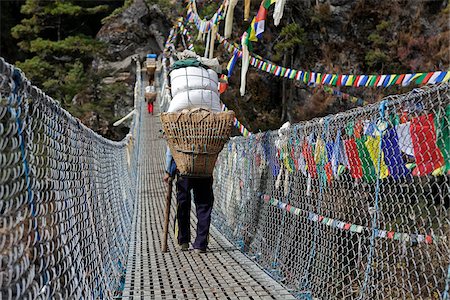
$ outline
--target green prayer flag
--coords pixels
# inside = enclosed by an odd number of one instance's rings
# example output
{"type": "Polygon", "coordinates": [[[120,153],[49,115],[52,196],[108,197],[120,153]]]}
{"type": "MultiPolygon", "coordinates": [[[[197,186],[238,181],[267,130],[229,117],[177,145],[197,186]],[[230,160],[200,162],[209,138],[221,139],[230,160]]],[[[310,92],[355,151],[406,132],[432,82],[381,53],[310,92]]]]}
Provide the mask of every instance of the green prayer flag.
{"type": "Polygon", "coordinates": [[[305,83],[309,82],[310,76],[310,72],[306,71],[304,77],[304,81],[303,79],[304,83],[305,83]]]}
{"type": "Polygon", "coordinates": [[[334,74],[331,82],[331,85],[336,86],[337,82],[339,76],[336,74],[334,74]]]}
{"type": "Polygon", "coordinates": [[[296,74],[297,74],[297,70],[292,70],[290,75],[289,78],[291,79],[295,78],[296,74]]]}
{"type": "Polygon", "coordinates": [[[374,166],[369,152],[368,151],[367,147],[365,145],[366,138],[364,135],[363,137],[355,139],[357,147],[359,157],[361,162],[363,173],[363,179],[364,179],[368,182],[372,182],[376,181],[376,174],[374,166]]]}
{"type": "Polygon", "coordinates": [[[442,116],[439,112],[435,118],[435,125],[437,137],[437,145],[442,153],[443,157],[444,157],[445,167],[444,171],[446,172],[450,171],[450,105],[446,106],[444,114],[442,116]]]}
{"type": "Polygon", "coordinates": [[[353,120],[349,121],[346,125],[345,130],[347,135],[349,136],[353,136],[354,131],[354,127],[355,125],[353,120]]]}
{"type": "Polygon", "coordinates": [[[417,78],[415,82],[417,84],[421,84],[425,78],[427,74],[428,73],[423,73],[418,77],[417,78]]]}

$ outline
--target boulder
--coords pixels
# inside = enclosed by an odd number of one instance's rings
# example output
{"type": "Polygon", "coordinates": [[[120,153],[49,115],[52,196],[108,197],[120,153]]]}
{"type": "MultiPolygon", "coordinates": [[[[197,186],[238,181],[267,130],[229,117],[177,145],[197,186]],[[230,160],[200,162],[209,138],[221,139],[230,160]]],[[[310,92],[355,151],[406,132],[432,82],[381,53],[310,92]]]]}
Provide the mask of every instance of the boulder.
{"type": "Polygon", "coordinates": [[[142,54],[151,53],[158,53],[162,52],[164,44],[164,36],[169,30],[171,25],[165,16],[157,5],[147,6],[144,0],[135,0],[131,5],[122,12],[116,16],[111,18],[100,30],[97,35],[97,39],[107,44],[107,50],[105,54],[108,61],[122,61],[131,56],[138,53],[142,54]]]}

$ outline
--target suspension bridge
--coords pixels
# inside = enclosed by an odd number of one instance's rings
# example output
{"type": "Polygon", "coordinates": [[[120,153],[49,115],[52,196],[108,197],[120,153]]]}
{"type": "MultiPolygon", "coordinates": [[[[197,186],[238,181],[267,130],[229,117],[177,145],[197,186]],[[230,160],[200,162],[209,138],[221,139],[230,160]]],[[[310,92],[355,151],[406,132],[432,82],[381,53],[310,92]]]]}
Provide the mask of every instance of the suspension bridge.
{"type": "MultiPolygon", "coordinates": [[[[142,72],[138,61],[135,88],[135,109],[128,136],[120,142],[109,141],[86,127],[30,82],[20,70],[0,59],[0,299],[327,299],[448,299],[450,275],[449,226],[449,151],[450,96],[448,83],[416,89],[406,94],[387,97],[381,104],[370,105],[347,112],[293,125],[284,129],[231,139],[219,156],[214,175],[215,200],[210,245],[207,253],[182,252],[175,248],[171,224],[168,253],[160,253],[166,185],[162,182],[165,142],[159,134],[159,118],[145,113],[142,72]],[[399,119],[405,112],[407,120],[399,119]]],[[[158,102],[161,112],[167,105],[167,97],[160,92],[158,102]]],[[[159,86],[163,92],[166,74],[160,73],[159,86]]]]}

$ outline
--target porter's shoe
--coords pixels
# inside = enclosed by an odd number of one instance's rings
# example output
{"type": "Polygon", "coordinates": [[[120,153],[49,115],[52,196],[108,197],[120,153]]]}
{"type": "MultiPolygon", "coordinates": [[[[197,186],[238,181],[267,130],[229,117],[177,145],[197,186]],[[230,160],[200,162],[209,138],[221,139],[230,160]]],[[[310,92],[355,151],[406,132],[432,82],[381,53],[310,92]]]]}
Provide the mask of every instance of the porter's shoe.
{"type": "Polygon", "coordinates": [[[194,249],[194,252],[197,253],[206,253],[206,249],[194,249]]]}
{"type": "Polygon", "coordinates": [[[181,251],[188,251],[189,249],[189,244],[187,243],[181,243],[183,244],[179,244],[178,246],[181,251]]]}

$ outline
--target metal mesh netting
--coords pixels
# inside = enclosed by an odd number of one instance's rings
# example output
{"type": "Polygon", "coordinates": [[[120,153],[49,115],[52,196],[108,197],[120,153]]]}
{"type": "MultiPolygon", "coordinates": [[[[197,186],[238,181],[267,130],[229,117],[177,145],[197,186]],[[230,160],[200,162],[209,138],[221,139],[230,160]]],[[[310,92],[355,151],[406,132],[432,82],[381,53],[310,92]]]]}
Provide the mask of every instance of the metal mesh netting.
{"type": "Polygon", "coordinates": [[[162,61],[161,70],[156,76],[156,82],[157,88],[159,92],[157,97],[159,104],[159,108],[161,112],[165,112],[168,110],[171,99],[171,97],[167,80],[169,71],[165,61],[169,59],[163,56],[162,61]]]}
{"type": "MultiPolygon", "coordinates": [[[[113,142],[101,137],[81,123],[60,107],[58,103],[30,84],[21,71],[0,59],[0,299],[69,299],[113,297],[123,283],[124,267],[127,258],[135,193],[139,129],[139,106],[132,122],[131,133],[121,142],[113,142]]],[[[135,100],[143,98],[140,71],[138,64],[135,89],[135,100]]]]}
{"type": "Polygon", "coordinates": [[[213,224],[273,276],[288,287],[301,299],[439,299],[448,297],[450,267],[449,235],[450,103],[449,83],[429,88],[417,89],[407,94],[388,97],[382,103],[311,121],[301,123],[276,131],[257,134],[249,138],[233,138],[225,147],[219,157],[215,171],[215,200],[213,224]]]}

